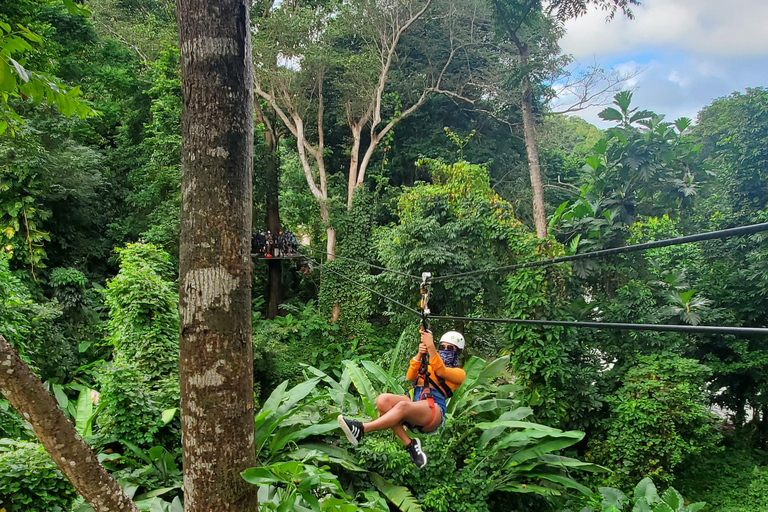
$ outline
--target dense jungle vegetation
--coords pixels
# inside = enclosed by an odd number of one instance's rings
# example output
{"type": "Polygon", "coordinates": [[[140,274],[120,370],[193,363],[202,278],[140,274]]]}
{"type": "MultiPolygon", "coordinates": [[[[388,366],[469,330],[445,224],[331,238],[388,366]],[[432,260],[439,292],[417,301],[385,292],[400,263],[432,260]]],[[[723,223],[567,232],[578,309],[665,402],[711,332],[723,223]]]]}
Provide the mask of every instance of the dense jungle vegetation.
{"type": "MultiPolygon", "coordinates": [[[[445,428],[421,439],[430,465],[418,471],[391,433],[375,433],[354,449],[339,436],[336,414],[375,418],[377,393],[406,391],[405,370],[417,347],[419,318],[381,295],[417,308],[420,282],[403,275],[446,275],[768,221],[768,89],[759,86],[714,100],[693,119],[670,119],[635,104],[618,77],[592,69],[612,86],[602,118],[614,124],[606,131],[547,107],[571,60],[557,48],[564,20],[596,5],[624,15],[634,2],[560,2],[562,10],[523,0],[382,3],[368,0],[259,1],[252,6],[256,124],[253,184],[253,230],[284,229],[308,237],[307,258],[276,262],[254,259],[252,312],[257,465],[242,476],[258,487],[261,510],[390,510],[440,512],[575,511],[768,511],[768,345],[765,337],[433,321],[432,331],[460,330],[468,341],[462,358],[468,379],[449,403],[445,428]],[[539,170],[546,223],[534,207],[533,167],[539,170]]],[[[42,381],[102,463],[143,511],[183,511],[179,362],[179,253],[182,95],[175,7],[165,0],[90,0],[87,6],[68,0],[13,0],[0,3],[0,332],[42,381]]],[[[757,327],[768,326],[768,242],[764,233],[504,273],[487,273],[433,283],[432,313],[452,316],[757,327]]],[[[90,511],[7,400],[0,397],[0,512],[90,511]]]]}

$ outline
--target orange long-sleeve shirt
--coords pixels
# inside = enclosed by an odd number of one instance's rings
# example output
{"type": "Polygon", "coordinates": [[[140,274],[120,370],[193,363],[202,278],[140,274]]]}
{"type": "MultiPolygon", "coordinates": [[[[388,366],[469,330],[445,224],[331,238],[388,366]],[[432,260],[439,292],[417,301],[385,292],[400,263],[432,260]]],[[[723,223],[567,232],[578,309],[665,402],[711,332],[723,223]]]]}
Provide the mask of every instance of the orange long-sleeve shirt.
{"type": "MultiPolygon", "coordinates": [[[[442,377],[453,392],[463,383],[466,375],[465,371],[461,367],[449,368],[445,366],[443,361],[437,353],[435,356],[430,359],[428,370],[433,380],[436,380],[434,376],[442,377]]],[[[406,375],[406,379],[412,381],[417,378],[421,362],[412,358],[406,375]]],[[[422,378],[418,378],[416,386],[426,386],[422,378]]]]}

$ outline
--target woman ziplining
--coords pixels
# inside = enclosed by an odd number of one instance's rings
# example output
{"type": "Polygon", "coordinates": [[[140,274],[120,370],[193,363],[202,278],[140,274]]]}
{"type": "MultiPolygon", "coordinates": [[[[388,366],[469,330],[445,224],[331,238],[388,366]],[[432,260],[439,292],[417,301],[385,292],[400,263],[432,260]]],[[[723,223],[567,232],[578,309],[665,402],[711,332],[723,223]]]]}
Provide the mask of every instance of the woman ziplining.
{"type": "Polygon", "coordinates": [[[405,430],[406,425],[410,430],[425,433],[434,433],[445,424],[446,402],[465,379],[465,371],[458,366],[460,356],[466,342],[460,333],[453,331],[446,332],[442,337],[439,344],[439,350],[435,348],[432,332],[422,330],[419,349],[415,357],[411,359],[406,378],[413,382],[413,396],[408,396],[385,393],[378,396],[376,402],[380,415],[378,419],[365,423],[339,415],[338,420],[340,427],[352,445],[357,446],[366,432],[390,429],[398,436],[416,466],[422,468],[427,464],[427,458],[421,448],[421,444],[418,438],[411,439],[405,430]],[[428,355],[428,364],[424,364],[424,355],[428,355]]]}

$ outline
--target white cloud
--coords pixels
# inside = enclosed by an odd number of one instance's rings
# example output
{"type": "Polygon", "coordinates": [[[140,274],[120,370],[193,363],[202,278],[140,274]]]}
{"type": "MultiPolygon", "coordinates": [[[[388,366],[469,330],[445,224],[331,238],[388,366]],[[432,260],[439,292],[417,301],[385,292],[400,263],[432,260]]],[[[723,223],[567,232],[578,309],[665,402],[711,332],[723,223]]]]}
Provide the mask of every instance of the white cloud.
{"type": "Polygon", "coordinates": [[[581,18],[569,21],[566,25],[567,33],[560,43],[564,52],[572,54],[579,60],[600,56],[642,51],[689,51],[701,54],[727,56],[751,56],[768,54],[768,30],[764,24],[768,16],[768,2],[761,0],[643,0],[642,5],[634,8],[635,20],[630,20],[617,14],[613,21],[606,23],[604,12],[592,11],[581,18]]]}
{"type": "MultiPolygon", "coordinates": [[[[637,82],[634,88],[633,106],[643,109],[647,109],[666,115],[666,120],[673,120],[683,116],[695,119],[698,112],[715,99],[746,88],[768,85],[768,56],[758,57],[727,58],[719,57],[692,57],[686,53],[670,55],[662,55],[644,65],[643,70],[636,78],[637,82]]],[[[606,128],[613,125],[602,121],[596,116],[602,107],[587,110],[576,114],[601,128],[606,128]]],[[[630,68],[636,64],[630,60],[615,66],[630,68]]]]}
{"type": "MultiPolygon", "coordinates": [[[[594,11],[579,19],[566,23],[567,34],[561,41],[562,52],[574,55],[577,61],[589,61],[620,72],[639,68],[643,70],[627,86],[635,91],[633,105],[665,114],[669,120],[684,116],[694,118],[700,109],[715,99],[746,88],[768,85],[768,28],[764,25],[768,15],[768,0],[642,0],[642,5],[634,8],[635,20],[630,20],[617,14],[613,21],[606,23],[604,12],[594,11]]],[[[611,126],[596,117],[601,108],[588,109],[578,115],[601,127],[611,126]]]]}

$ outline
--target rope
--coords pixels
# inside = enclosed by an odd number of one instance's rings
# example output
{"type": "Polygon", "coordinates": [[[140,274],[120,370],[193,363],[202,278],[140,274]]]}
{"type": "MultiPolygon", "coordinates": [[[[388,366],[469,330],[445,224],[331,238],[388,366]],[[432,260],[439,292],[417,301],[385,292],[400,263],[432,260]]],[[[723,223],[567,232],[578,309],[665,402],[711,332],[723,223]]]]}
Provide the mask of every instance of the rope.
{"type": "Polygon", "coordinates": [[[311,250],[327,256],[332,254],[336,258],[347,260],[381,270],[385,272],[389,272],[392,273],[420,281],[422,280],[420,277],[396,270],[385,267],[362,261],[347,257],[336,255],[326,252],[320,250],[309,246],[304,246],[311,250]]]}
{"type": "Polygon", "coordinates": [[[441,316],[430,316],[430,320],[437,320],[466,321],[534,325],[555,326],[601,329],[638,330],[643,331],[674,332],[743,335],[768,335],[768,328],[733,327],[717,326],[703,326],[623,323],[596,322],[560,321],[493,318],[484,318],[441,316]]]}
{"type": "Polygon", "coordinates": [[[321,264],[311,257],[301,254],[306,258],[315,263],[320,267],[324,268],[324,270],[331,272],[346,280],[379,296],[421,317],[423,315],[419,311],[377,291],[327,266],[327,264],[321,264]]]}
{"type": "Polygon", "coordinates": [[[526,268],[537,267],[572,261],[645,250],[708,240],[752,234],[768,230],[768,223],[757,224],[679,237],[596,251],[579,254],[499,267],[490,269],[470,271],[431,278],[431,282],[435,282],[455,278],[505,271],[511,271],[526,268]]]}

